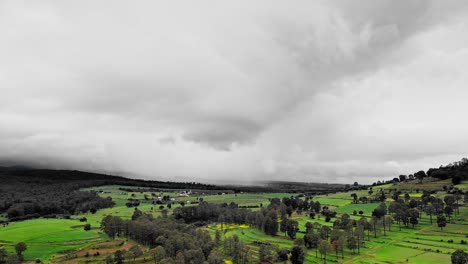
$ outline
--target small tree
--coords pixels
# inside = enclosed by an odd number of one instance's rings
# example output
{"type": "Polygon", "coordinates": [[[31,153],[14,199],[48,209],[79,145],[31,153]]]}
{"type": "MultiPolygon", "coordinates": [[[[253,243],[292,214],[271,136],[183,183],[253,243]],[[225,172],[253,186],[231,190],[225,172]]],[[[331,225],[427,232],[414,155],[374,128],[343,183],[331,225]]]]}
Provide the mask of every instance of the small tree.
{"type": "Polygon", "coordinates": [[[340,250],[341,246],[339,240],[334,240],[332,243],[332,247],[336,254],[336,258],[338,259],[338,253],[340,250]]]}
{"type": "Polygon", "coordinates": [[[157,247],[151,250],[151,254],[155,262],[157,263],[166,257],[166,252],[163,246],[158,246],[157,247]]]}
{"type": "Polygon", "coordinates": [[[422,183],[423,178],[426,177],[426,173],[423,171],[419,171],[415,173],[414,172],[414,177],[416,177],[419,181],[419,183],[422,183]]]}
{"type": "Polygon", "coordinates": [[[5,263],[8,256],[7,252],[4,248],[0,248],[0,263],[5,263]]]}
{"type": "Polygon", "coordinates": [[[168,215],[168,210],[166,209],[162,209],[161,212],[162,215],[165,219],[168,215]]]}
{"type": "Polygon", "coordinates": [[[352,236],[348,239],[347,243],[348,242],[347,244],[349,249],[353,251],[354,254],[357,247],[357,241],[355,237],[353,236],[352,236]]]}
{"type": "Polygon", "coordinates": [[[402,182],[406,180],[406,175],[400,175],[399,178],[400,182],[402,182]]]}
{"type": "Polygon", "coordinates": [[[430,218],[430,222],[431,224],[433,223],[432,219],[432,215],[435,213],[435,209],[433,205],[430,204],[426,206],[425,209],[427,216],[428,214],[430,218]]]}
{"type": "Polygon", "coordinates": [[[279,251],[278,250],[277,256],[277,260],[280,261],[287,261],[288,259],[289,250],[287,249],[283,249],[279,251]]]}
{"type": "Polygon", "coordinates": [[[452,264],[464,264],[468,263],[468,254],[462,250],[458,249],[459,250],[454,251],[451,257],[452,264]]]}
{"type": "Polygon", "coordinates": [[[439,215],[438,217],[437,215],[437,221],[438,227],[442,228],[440,229],[442,230],[446,225],[447,224],[446,219],[443,215],[439,215]]]}
{"type": "Polygon", "coordinates": [[[410,218],[410,222],[412,225],[414,229],[415,227],[418,223],[419,211],[417,209],[413,208],[412,208],[408,210],[408,214],[410,218]]]}
{"type": "Polygon", "coordinates": [[[326,263],[327,257],[327,253],[333,252],[332,251],[333,249],[330,243],[326,240],[321,240],[320,244],[319,245],[319,250],[321,254],[324,258],[324,263],[326,263]]]}
{"type": "Polygon", "coordinates": [[[175,262],[177,264],[185,264],[185,260],[186,262],[184,254],[182,252],[178,252],[176,255],[175,262]]]}
{"type": "Polygon", "coordinates": [[[290,259],[292,264],[300,264],[304,263],[305,256],[304,251],[304,247],[300,246],[294,246],[291,251],[291,255],[290,259]]]}
{"type": "Polygon", "coordinates": [[[84,226],[84,230],[87,231],[91,230],[91,225],[89,224],[85,224],[84,226]]]}
{"type": "Polygon", "coordinates": [[[133,259],[134,262],[136,258],[141,256],[143,255],[143,251],[141,249],[138,245],[136,245],[132,246],[128,251],[128,255],[133,259]]]}
{"type": "Polygon", "coordinates": [[[124,256],[125,251],[117,250],[114,254],[114,260],[116,264],[123,264],[124,262],[125,257],[124,256]]]}
{"type": "Polygon", "coordinates": [[[133,220],[133,221],[138,219],[139,217],[143,215],[143,212],[141,211],[137,208],[135,208],[134,212],[131,219],[133,220]]]}
{"type": "Polygon", "coordinates": [[[114,262],[111,256],[107,256],[105,259],[105,263],[108,264],[113,264],[114,262]]]}
{"type": "Polygon", "coordinates": [[[262,262],[266,261],[267,262],[273,263],[275,259],[277,250],[273,245],[263,244],[261,244],[259,248],[259,260],[262,262]]]}
{"type": "Polygon", "coordinates": [[[298,224],[298,222],[293,220],[289,220],[288,222],[287,229],[287,233],[290,238],[293,239],[296,237],[297,231],[299,231],[298,224]]]}
{"type": "Polygon", "coordinates": [[[215,233],[215,237],[214,241],[215,245],[220,245],[221,241],[221,232],[218,230],[217,229],[215,233]]]}
{"type": "Polygon", "coordinates": [[[21,261],[24,260],[23,253],[23,252],[27,250],[27,246],[24,242],[20,242],[15,245],[15,250],[18,257],[21,261]]]}
{"type": "Polygon", "coordinates": [[[215,249],[214,250],[213,249],[208,257],[208,263],[211,264],[224,264],[224,257],[220,250],[215,249]]]}

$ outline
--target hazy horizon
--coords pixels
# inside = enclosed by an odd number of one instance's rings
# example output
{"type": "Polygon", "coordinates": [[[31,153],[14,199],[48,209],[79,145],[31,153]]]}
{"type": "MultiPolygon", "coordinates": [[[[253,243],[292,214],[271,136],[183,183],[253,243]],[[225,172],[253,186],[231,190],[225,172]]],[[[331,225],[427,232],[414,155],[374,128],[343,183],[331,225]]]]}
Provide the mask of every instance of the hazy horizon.
{"type": "Polygon", "coordinates": [[[355,1],[298,1],[293,4],[280,1],[180,2],[144,1],[133,3],[122,1],[45,1],[29,3],[5,0],[0,2],[0,92],[0,164],[115,173],[121,172],[157,180],[246,183],[273,180],[340,183],[369,183],[448,164],[468,156],[468,126],[465,121],[468,110],[468,74],[468,1],[360,1],[358,6],[355,1]]]}

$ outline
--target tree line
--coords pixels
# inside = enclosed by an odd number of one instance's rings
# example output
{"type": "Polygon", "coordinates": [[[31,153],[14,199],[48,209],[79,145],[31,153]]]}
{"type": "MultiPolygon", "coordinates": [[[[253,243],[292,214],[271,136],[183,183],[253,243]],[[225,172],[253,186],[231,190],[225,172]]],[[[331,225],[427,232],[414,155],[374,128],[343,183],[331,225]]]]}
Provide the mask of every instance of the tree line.
{"type": "Polygon", "coordinates": [[[453,162],[447,165],[442,165],[438,168],[431,168],[426,171],[422,170],[416,172],[412,174],[406,175],[400,175],[396,177],[391,180],[382,181],[378,181],[372,184],[374,186],[398,182],[403,182],[409,180],[417,180],[420,182],[422,182],[424,178],[430,177],[441,180],[451,179],[454,185],[460,184],[464,180],[468,180],[468,158],[463,158],[459,161],[453,162]]]}

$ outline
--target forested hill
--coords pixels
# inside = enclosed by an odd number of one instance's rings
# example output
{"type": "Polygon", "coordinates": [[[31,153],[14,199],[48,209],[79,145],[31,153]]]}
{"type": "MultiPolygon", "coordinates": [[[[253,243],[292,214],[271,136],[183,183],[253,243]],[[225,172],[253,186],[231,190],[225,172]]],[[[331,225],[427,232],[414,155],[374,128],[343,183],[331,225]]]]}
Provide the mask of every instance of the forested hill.
{"type": "Polygon", "coordinates": [[[450,178],[452,179],[452,183],[456,185],[457,184],[464,180],[468,180],[468,158],[464,158],[460,161],[451,163],[445,166],[441,166],[438,168],[432,168],[427,171],[427,176],[435,178],[442,179],[441,180],[450,178]]]}
{"type": "Polygon", "coordinates": [[[82,185],[79,188],[94,186],[115,184],[116,185],[120,185],[137,186],[158,188],[189,189],[203,189],[210,190],[219,189],[219,187],[213,185],[191,182],[178,182],[150,181],[135,179],[131,179],[123,177],[96,173],[87,172],[72,170],[59,170],[19,168],[15,167],[0,167],[0,179],[3,181],[12,182],[35,183],[41,183],[45,184],[50,183],[69,183],[82,185]]]}
{"type": "Polygon", "coordinates": [[[82,212],[93,211],[102,208],[114,206],[112,200],[100,197],[96,193],[79,191],[79,189],[93,186],[112,185],[121,185],[160,188],[183,189],[196,189],[215,190],[221,188],[211,185],[188,182],[189,183],[135,180],[117,176],[77,171],[61,170],[33,169],[18,167],[0,167],[0,214],[5,214],[9,220],[20,220],[40,217],[45,216],[55,217],[59,215],[65,216],[82,212]]]}
{"type": "Polygon", "coordinates": [[[401,175],[392,179],[393,180],[379,181],[372,185],[378,185],[390,183],[395,182],[402,182],[406,180],[412,180],[416,179],[421,181],[425,178],[431,178],[441,180],[451,179],[452,182],[455,186],[465,180],[468,180],[468,158],[463,158],[459,161],[453,162],[449,164],[444,166],[442,165],[438,168],[429,168],[426,173],[423,169],[412,174],[406,175],[401,175]]]}

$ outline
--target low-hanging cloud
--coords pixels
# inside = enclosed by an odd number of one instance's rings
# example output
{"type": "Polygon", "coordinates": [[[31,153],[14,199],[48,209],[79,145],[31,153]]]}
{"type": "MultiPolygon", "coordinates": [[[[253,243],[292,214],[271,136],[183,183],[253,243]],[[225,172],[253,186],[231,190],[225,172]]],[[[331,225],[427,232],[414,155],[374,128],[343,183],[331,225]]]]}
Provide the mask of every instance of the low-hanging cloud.
{"type": "Polygon", "coordinates": [[[358,4],[354,1],[300,1],[293,4],[280,1],[182,2],[145,1],[131,4],[123,1],[97,1],[23,3],[19,1],[0,1],[0,8],[0,150],[0,159],[6,164],[19,163],[45,167],[82,169],[107,172],[124,172],[131,176],[159,179],[242,182],[270,179],[291,179],[301,181],[369,182],[450,162],[466,155],[468,126],[462,122],[468,107],[464,102],[468,80],[463,71],[468,65],[467,6],[463,1],[446,2],[440,1],[363,1],[358,4]]]}

